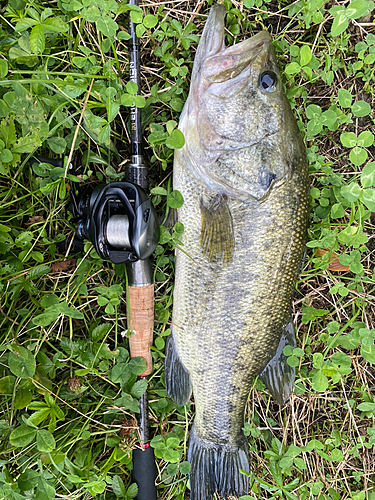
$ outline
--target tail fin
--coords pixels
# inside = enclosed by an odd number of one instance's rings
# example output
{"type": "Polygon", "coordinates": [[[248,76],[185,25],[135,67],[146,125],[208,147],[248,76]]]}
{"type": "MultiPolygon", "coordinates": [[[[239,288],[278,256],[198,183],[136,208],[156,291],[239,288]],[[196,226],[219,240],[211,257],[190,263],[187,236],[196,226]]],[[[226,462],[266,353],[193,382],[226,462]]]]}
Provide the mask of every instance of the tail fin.
{"type": "Polygon", "coordinates": [[[189,441],[188,460],[191,465],[190,480],[191,496],[191,500],[211,500],[214,493],[218,492],[224,499],[231,495],[239,497],[248,493],[248,477],[240,473],[240,469],[249,472],[249,467],[248,444],[246,438],[241,436],[240,442],[238,447],[231,445],[220,445],[199,438],[196,434],[193,426],[190,435],[189,441]]]}

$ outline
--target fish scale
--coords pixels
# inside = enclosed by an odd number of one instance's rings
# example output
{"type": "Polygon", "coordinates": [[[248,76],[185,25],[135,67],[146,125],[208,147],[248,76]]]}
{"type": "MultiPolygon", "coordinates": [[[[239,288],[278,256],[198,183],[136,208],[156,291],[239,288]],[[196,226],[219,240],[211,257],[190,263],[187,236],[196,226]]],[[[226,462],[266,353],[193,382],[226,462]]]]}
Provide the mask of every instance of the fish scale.
{"type": "Polygon", "coordinates": [[[305,243],[308,219],[309,185],[305,149],[289,104],[284,94],[270,36],[265,32],[227,49],[223,46],[225,9],[218,5],[212,8],[199,44],[193,69],[190,93],[181,116],[179,127],[184,134],[186,145],[175,154],[173,184],[183,194],[184,204],[178,211],[178,219],[184,225],[183,250],[176,250],[176,268],[172,325],[166,351],[166,384],[168,393],[180,404],[186,404],[193,391],[196,414],[190,437],[188,458],[192,466],[190,476],[191,500],[210,500],[216,490],[223,496],[247,494],[247,479],[238,469],[249,470],[247,441],[242,431],[246,403],[254,377],[260,375],[279,404],[288,398],[294,384],[294,369],[288,366],[282,350],[287,343],[295,345],[294,329],[290,319],[292,297],[305,243]],[[265,91],[259,86],[265,70],[274,78],[274,87],[265,91]]]}

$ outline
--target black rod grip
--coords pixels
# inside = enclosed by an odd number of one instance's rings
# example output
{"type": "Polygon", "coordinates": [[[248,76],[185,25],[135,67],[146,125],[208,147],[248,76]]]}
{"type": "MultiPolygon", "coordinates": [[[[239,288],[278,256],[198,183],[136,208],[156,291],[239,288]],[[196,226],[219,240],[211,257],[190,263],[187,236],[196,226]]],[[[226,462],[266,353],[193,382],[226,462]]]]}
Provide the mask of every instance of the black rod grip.
{"type": "Polygon", "coordinates": [[[150,446],[143,450],[139,448],[133,449],[133,458],[132,481],[138,485],[138,493],[135,500],[157,500],[157,494],[155,482],[156,476],[156,470],[154,453],[154,449],[150,446]]]}

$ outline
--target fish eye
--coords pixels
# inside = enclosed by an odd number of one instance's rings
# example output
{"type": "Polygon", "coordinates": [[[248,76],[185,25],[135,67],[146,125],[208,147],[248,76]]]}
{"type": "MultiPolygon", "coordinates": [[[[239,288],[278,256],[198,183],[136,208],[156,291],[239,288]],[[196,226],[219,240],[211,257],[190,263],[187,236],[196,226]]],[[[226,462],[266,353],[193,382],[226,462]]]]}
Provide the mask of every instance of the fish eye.
{"type": "Polygon", "coordinates": [[[259,81],[259,85],[261,89],[266,91],[268,92],[272,92],[276,90],[277,78],[277,77],[276,73],[270,70],[267,70],[260,74],[259,81]]]}

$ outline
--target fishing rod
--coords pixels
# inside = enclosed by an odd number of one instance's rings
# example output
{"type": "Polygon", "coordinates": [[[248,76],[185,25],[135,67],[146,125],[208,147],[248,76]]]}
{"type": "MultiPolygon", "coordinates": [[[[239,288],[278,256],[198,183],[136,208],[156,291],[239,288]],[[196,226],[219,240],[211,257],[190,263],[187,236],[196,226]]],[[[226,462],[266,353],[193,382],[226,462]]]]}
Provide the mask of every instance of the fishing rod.
{"type": "MultiPolygon", "coordinates": [[[[153,341],[154,313],[154,289],[152,268],[149,258],[126,263],[128,282],[128,301],[127,305],[129,329],[135,332],[129,339],[130,354],[131,358],[141,356],[147,361],[147,367],[141,378],[147,377],[152,371],[152,360],[150,348],[153,341]]],[[[154,450],[150,445],[149,434],[148,407],[148,396],[147,391],[139,399],[140,411],[137,417],[141,446],[133,450],[133,460],[132,479],[138,486],[137,500],[156,500],[157,496],[155,483],[156,473],[154,450]]],[[[125,178],[129,182],[141,187],[147,192],[148,186],[148,168],[144,161],[142,141],[141,109],[133,105],[130,110],[131,148],[131,162],[126,168],[125,178]]],[[[130,29],[129,66],[130,80],[138,85],[137,95],[141,94],[140,55],[140,46],[136,31],[136,26],[130,18],[130,29]]],[[[129,0],[130,5],[139,6],[139,0],[129,0]]]]}
{"type": "MultiPolygon", "coordinates": [[[[128,328],[133,334],[129,339],[130,357],[143,357],[147,363],[146,371],[138,378],[146,378],[152,371],[152,360],[150,348],[153,340],[154,312],[154,289],[152,268],[149,258],[157,246],[159,239],[159,224],[157,214],[146,193],[148,188],[148,170],[144,160],[142,142],[141,111],[134,104],[130,110],[131,140],[131,163],[126,167],[125,176],[126,182],[114,182],[104,185],[98,185],[94,189],[87,187],[82,190],[71,184],[71,201],[69,210],[73,215],[76,236],[73,240],[65,240],[59,249],[64,251],[73,246],[77,251],[81,250],[80,241],[87,239],[91,241],[100,258],[117,264],[126,263],[128,290],[127,296],[128,328]]],[[[149,439],[148,398],[147,390],[139,400],[140,411],[137,418],[140,442],[140,447],[133,450],[133,462],[132,479],[138,486],[137,500],[156,500],[156,470],[154,452],[149,439]]],[[[138,96],[141,90],[140,67],[140,50],[135,24],[130,20],[130,32],[131,38],[129,54],[130,79],[138,85],[138,96]]],[[[54,165],[56,161],[36,156],[37,161],[54,165]]],[[[138,6],[138,0],[130,0],[129,4],[138,6]]]]}

